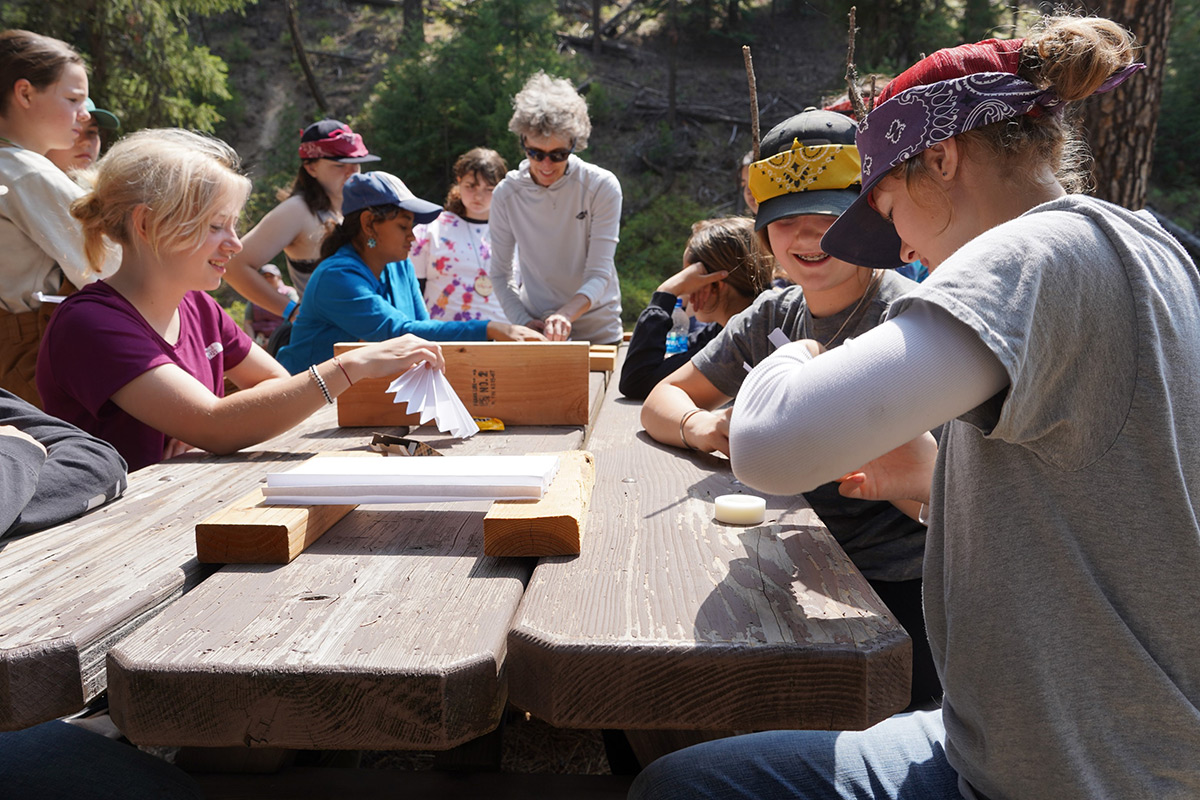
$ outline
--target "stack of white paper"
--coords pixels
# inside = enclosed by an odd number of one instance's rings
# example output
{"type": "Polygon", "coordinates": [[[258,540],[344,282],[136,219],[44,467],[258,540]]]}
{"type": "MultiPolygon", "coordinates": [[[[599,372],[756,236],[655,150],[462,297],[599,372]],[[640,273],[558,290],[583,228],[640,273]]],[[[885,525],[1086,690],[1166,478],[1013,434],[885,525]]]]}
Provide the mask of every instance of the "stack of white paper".
{"type": "Polygon", "coordinates": [[[436,502],[462,500],[539,499],[558,470],[559,456],[451,456],[438,458],[317,457],[286,472],[268,473],[266,487],[262,489],[267,505],[296,505],[436,502]]]}
{"type": "Polygon", "coordinates": [[[421,361],[392,382],[386,391],[395,393],[394,403],[407,402],[407,414],[420,414],[420,425],[432,420],[439,430],[457,438],[466,438],[478,432],[479,428],[441,371],[433,369],[427,362],[421,361]]]}

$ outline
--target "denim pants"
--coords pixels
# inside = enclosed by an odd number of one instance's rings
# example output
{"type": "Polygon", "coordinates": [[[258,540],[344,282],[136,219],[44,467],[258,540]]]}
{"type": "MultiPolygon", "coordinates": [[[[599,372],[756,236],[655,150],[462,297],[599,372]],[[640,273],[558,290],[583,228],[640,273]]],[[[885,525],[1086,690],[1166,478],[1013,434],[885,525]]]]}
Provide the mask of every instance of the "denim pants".
{"type": "Polygon", "coordinates": [[[961,800],[957,774],[946,760],[941,710],[898,715],[862,732],[774,731],[746,735],[701,744],[661,757],[639,775],[630,790],[629,800],[691,800],[695,798],[802,798],[806,800],[862,800],[866,798],[887,798],[891,800],[961,800]]]}
{"type": "Polygon", "coordinates": [[[203,794],[187,773],[134,747],[60,721],[52,721],[24,730],[0,733],[0,795],[5,797],[40,800],[202,800],[203,794]]]}

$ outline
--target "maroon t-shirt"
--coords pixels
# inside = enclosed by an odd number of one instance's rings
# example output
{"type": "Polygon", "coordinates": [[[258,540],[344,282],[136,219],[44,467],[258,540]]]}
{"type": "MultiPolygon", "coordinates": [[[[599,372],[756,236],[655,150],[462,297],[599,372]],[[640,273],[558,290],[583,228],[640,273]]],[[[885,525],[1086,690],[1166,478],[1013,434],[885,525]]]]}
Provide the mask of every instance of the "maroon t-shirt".
{"type": "Polygon", "coordinates": [[[42,339],[38,360],[37,385],[47,412],[111,443],[128,462],[130,472],[161,461],[167,436],[129,415],[109,399],[115,392],[148,370],[173,362],[219,397],[224,395],[224,371],[240,363],[250,351],[251,340],[210,296],[200,291],[189,292],[179,306],[180,336],[176,345],[167,344],[124,297],[100,280],[69,296],[55,311],[42,339]]]}

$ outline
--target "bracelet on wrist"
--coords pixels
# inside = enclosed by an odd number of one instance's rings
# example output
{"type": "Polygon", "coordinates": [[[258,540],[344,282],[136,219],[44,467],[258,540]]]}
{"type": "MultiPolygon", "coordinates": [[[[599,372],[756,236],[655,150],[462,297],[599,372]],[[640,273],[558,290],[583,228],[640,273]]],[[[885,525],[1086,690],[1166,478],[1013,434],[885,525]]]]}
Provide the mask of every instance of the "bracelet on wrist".
{"type": "Polygon", "coordinates": [[[335,364],[341,371],[346,378],[350,386],[354,386],[354,383],[347,371],[341,363],[337,355],[335,355],[332,360],[335,364]]]}
{"type": "Polygon", "coordinates": [[[308,370],[318,386],[327,404],[333,404],[334,401],[329,392],[325,382],[318,372],[315,365],[311,365],[308,370]]]}
{"type": "Polygon", "coordinates": [[[687,441],[685,433],[685,425],[688,419],[693,415],[703,410],[700,408],[693,408],[682,415],[679,425],[679,434],[681,442],[685,449],[694,450],[699,450],[687,441]]]}

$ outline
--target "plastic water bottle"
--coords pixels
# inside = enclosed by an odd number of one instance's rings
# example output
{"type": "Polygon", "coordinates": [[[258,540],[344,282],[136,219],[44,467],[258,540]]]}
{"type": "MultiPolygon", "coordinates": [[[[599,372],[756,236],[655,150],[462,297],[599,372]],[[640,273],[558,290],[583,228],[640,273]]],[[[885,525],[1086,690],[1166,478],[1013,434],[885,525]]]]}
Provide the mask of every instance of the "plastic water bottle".
{"type": "Polygon", "coordinates": [[[688,336],[690,324],[690,320],[683,306],[683,298],[678,298],[672,314],[672,327],[667,337],[666,344],[666,351],[667,355],[686,352],[688,348],[688,336]]]}

